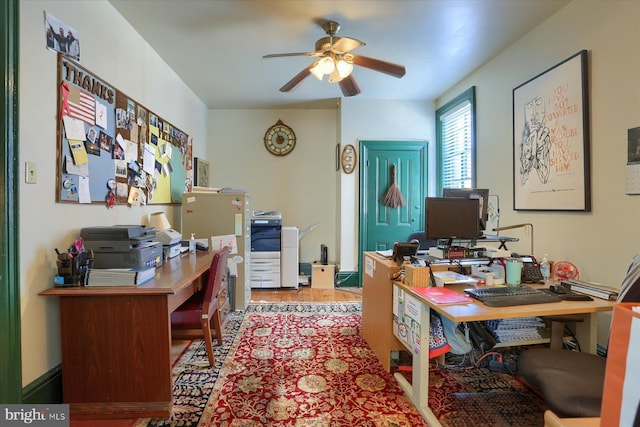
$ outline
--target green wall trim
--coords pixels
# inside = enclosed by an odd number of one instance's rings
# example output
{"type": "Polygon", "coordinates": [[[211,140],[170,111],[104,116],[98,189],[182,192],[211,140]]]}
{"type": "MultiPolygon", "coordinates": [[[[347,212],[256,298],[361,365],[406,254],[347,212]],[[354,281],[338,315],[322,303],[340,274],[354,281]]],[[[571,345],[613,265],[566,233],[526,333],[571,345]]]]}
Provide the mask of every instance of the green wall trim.
{"type": "Polygon", "coordinates": [[[21,328],[19,241],[19,150],[18,119],[19,35],[19,16],[20,4],[19,0],[9,0],[0,2],[0,43],[0,66],[3,70],[2,97],[0,104],[0,161],[2,168],[0,175],[0,206],[7,207],[0,214],[0,349],[0,403],[9,404],[20,404],[22,397],[21,328]]]}
{"type": "Polygon", "coordinates": [[[62,403],[62,372],[61,365],[58,365],[41,376],[32,382],[23,389],[23,395],[22,402],[26,404],[55,404],[62,403]]]}
{"type": "Polygon", "coordinates": [[[338,274],[337,288],[354,287],[360,287],[359,279],[359,275],[358,271],[340,271],[338,274]]]}

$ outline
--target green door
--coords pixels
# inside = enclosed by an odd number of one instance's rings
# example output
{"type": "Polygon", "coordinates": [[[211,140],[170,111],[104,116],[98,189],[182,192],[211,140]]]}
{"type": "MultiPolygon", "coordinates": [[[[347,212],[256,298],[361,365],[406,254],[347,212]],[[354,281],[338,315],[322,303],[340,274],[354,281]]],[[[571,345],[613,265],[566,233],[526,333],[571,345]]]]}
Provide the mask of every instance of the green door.
{"type": "Polygon", "coordinates": [[[4,28],[0,33],[0,64],[4,71],[3,99],[0,108],[0,161],[3,166],[3,172],[0,176],[2,187],[0,191],[0,205],[4,207],[0,216],[0,241],[2,246],[0,257],[0,348],[4,349],[0,353],[0,403],[22,404],[21,326],[19,260],[19,227],[18,208],[19,196],[18,107],[18,73],[19,54],[18,50],[19,20],[19,0],[0,2],[0,26],[4,28]]]}
{"type": "Polygon", "coordinates": [[[361,260],[363,251],[371,251],[392,249],[394,242],[405,242],[410,233],[424,229],[424,201],[427,194],[427,143],[423,141],[410,142],[388,141],[361,141],[361,161],[360,216],[360,248],[359,255],[361,260]],[[392,166],[396,167],[396,183],[405,201],[405,205],[394,208],[385,205],[381,201],[392,183],[392,166]]]}

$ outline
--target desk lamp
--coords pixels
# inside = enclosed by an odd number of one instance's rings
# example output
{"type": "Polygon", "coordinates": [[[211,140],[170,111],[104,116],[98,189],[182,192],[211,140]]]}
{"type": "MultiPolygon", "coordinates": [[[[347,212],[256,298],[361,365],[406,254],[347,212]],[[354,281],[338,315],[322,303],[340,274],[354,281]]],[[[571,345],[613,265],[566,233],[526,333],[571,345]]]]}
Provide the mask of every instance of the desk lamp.
{"type": "Polygon", "coordinates": [[[171,228],[171,226],[164,212],[158,212],[150,214],[150,223],[149,225],[154,227],[156,231],[156,237],[159,242],[162,243],[165,256],[165,258],[172,258],[175,256],[180,254],[182,235],[178,232],[171,228]]]}
{"type": "Polygon", "coordinates": [[[533,224],[529,223],[521,223],[523,224],[518,224],[494,228],[493,231],[499,232],[500,231],[513,229],[520,228],[530,227],[531,232],[530,237],[530,245],[531,243],[530,251],[531,249],[530,255],[534,256],[534,247],[533,228],[533,224]]]}

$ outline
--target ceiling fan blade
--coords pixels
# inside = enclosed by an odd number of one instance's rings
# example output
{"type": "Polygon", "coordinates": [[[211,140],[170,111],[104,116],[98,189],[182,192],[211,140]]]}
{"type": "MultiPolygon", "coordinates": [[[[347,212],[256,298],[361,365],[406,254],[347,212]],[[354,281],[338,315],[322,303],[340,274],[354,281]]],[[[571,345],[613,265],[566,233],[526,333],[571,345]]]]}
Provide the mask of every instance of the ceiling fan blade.
{"type": "Polygon", "coordinates": [[[290,53],[272,54],[264,55],[263,58],[271,58],[282,57],[303,56],[317,56],[320,54],[317,52],[293,52],[295,53],[290,53]]]}
{"type": "Polygon", "coordinates": [[[305,68],[279,89],[282,92],[288,92],[292,90],[299,84],[307,77],[311,74],[310,70],[316,63],[315,61],[314,63],[305,68]]]}
{"type": "Polygon", "coordinates": [[[404,66],[397,64],[377,59],[359,55],[351,54],[352,58],[353,64],[357,65],[390,75],[399,78],[405,75],[406,71],[404,66]]]}
{"type": "Polygon", "coordinates": [[[351,74],[340,81],[339,85],[342,92],[345,97],[355,96],[361,92],[359,87],[355,79],[351,74]]]}
{"type": "Polygon", "coordinates": [[[351,38],[347,37],[338,37],[331,47],[331,49],[340,53],[344,53],[349,52],[354,49],[365,45],[365,43],[356,39],[351,38]]]}

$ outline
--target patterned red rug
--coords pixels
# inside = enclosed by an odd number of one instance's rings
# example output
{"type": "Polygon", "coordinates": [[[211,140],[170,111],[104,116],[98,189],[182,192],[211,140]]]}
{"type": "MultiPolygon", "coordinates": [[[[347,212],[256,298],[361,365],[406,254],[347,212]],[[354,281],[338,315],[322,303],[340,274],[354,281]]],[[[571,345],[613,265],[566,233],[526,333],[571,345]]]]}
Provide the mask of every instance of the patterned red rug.
{"type": "MultiPolygon", "coordinates": [[[[373,426],[426,426],[414,407],[404,395],[391,374],[386,373],[359,333],[361,307],[359,303],[306,304],[251,304],[245,312],[231,312],[223,344],[214,346],[216,364],[209,368],[204,342],[196,340],[192,342],[173,366],[174,404],[172,417],[168,419],[141,419],[134,423],[135,427],[258,426],[316,426],[320,427],[373,426]]],[[[430,376],[430,406],[444,427],[543,426],[544,403],[510,375],[494,373],[482,368],[463,371],[432,370],[430,376]]]]}
{"type": "Polygon", "coordinates": [[[271,305],[247,314],[231,351],[223,366],[199,425],[226,427],[239,426],[403,426],[410,427],[426,425],[421,416],[403,393],[392,376],[384,370],[359,333],[361,318],[359,304],[287,305],[271,305]]]}

